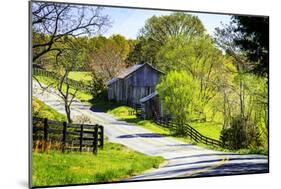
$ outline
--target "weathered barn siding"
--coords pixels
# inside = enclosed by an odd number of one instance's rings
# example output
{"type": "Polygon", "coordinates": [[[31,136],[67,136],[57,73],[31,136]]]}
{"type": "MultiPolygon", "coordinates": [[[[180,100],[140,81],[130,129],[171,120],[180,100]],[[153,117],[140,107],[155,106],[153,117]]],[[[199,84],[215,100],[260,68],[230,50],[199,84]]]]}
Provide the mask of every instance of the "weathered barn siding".
{"type": "Polygon", "coordinates": [[[148,64],[144,64],[142,65],[136,65],[137,68],[128,68],[132,71],[127,73],[127,75],[123,73],[120,77],[112,80],[108,85],[108,96],[109,100],[115,100],[118,102],[126,103],[127,104],[140,104],[140,99],[150,94],[155,91],[155,88],[162,74],[163,73],[155,69],[148,64]]]}
{"type": "Polygon", "coordinates": [[[122,97],[123,92],[122,88],[123,84],[123,80],[118,80],[116,81],[110,85],[108,87],[108,96],[109,100],[113,100],[118,101],[118,102],[123,100],[122,97]]]}

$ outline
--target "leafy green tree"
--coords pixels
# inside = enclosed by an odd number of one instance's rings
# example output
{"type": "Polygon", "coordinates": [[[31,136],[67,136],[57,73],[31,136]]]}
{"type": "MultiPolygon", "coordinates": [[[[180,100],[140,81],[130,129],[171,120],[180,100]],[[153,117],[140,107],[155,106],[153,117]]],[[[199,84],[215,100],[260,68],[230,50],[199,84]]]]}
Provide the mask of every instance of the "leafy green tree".
{"type": "Polygon", "coordinates": [[[203,37],[198,37],[190,38],[184,35],[175,37],[171,37],[164,46],[162,46],[156,56],[158,63],[157,67],[165,72],[168,72],[174,70],[178,71],[183,70],[187,71],[198,83],[199,93],[200,94],[198,97],[201,103],[201,104],[197,106],[198,111],[200,110],[204,117],[204,109],[206,105],[210,102],[210,100],[216,96],[219,88],[218,84],[221,80],[223,75],[222,71],[224,68],[224,58],[222,54],[219,50],[215,48],[214,44],[211,38],[207,36],[203,37]]]}
{"type": "Polygon", "coordinates": [[[205,33],[205,29],[198,17],[183,13],[171,13],[173,14],[162,16],[154,16],[150,18],[146,21],[145,26],[140,30],[140,34],[138,38],[138,42],[136,50],[132,52],[134,55],[136,61],[147,61],[154,65],[158,64],[155,58],[155,57],[160,47],[165,44],[167,40],[171,37],[180,36],[178,35],[183,35],[187,36],[191,38],[195,36],[200,36],[205,33]]]}
{"type": "MultiPolygon", "coordinates": [[[[172,71],[162,78],[161,82],[157,85],[156,89],[164,106],[164,111],[167,113],[171,113],[174,118],[180,123],[187,123],[191,121],[194,117],[198,103],[199,95],[199,83],[195,80],[194,80],[193,76],[186,71],[172,71]]],[[[177,130],[178,134],[184,134],[184,129],[182,124],[179,124],[177,130]]]]}

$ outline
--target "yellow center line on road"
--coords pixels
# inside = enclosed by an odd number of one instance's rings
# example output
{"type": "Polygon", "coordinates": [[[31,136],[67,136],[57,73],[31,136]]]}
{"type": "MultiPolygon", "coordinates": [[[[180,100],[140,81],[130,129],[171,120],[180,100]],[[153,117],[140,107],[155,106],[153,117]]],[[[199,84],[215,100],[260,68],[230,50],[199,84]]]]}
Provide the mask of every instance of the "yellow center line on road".
{"type": "Polygon", "coordinates": [[[228,160],[229,162],[229,158],[225,156],[217,163],[212,165],[212,166],[197,170],[187,174],[185,174],[179,177],[190,177],[196,174],[206,172],[212,169],[218,168],[219,167],[226,163],[228,160]]]}

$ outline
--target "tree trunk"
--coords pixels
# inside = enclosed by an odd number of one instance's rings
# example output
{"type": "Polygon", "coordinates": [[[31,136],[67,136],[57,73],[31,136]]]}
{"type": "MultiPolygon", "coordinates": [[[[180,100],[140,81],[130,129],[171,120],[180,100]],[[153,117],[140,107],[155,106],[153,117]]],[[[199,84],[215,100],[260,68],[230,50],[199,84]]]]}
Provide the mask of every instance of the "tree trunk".
{"type": "Polygon", "coordinates": [[[242,79],[240,79],[240,91],[239,95],[240,101],[240,109],[241,121],[245,120],[244,119],[245,114],[244,111],[244,83],[242,79]]]}
{"type": "Polygon", "coordinates": [[[227,125],[227,116],[226,103],[227,103],[225,89],[224,92],[224,118],[223,129],[225,129],[227,125]]]}
{"type": "Polygon", "coordinates": [[[71,115],[71,111],[69,105],[68,107],[67,102],[65,102],[65,109],[67,117],[68,123],[72,123],[71,115]]]}

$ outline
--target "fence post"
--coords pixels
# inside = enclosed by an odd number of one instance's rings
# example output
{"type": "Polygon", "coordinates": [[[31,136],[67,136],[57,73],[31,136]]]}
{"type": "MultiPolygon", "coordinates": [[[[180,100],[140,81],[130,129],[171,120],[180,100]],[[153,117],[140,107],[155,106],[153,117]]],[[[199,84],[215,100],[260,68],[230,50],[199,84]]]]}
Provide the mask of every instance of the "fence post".
{"type": "Polygon", "coordinates": [[[46,118],[44,118],[44,141],[47,142],[48,140],[48,119],[46,118]]]}
{"type": "Polygon", "coordinates": [[[44,118],[44,129],[43,127],[44,131],[44,150],[45,152],[47,148],[48,136],[48,119],[46,118],[44,118]]]}
{"type": "Polygon", "coordinates": [[[93,153],[96,154],[97,154],[98,146],[98,125],[95,125],[94,129],[93,138],[93,153]]]}
{"type": "Polygon", "coordinates": [[[67,123],[65,122],[63,122],[63,129],[62,144],[62,151],[64,154],[65,151],[66,137],[67,123]]]}
{"type": "Polygon", "coordinates": [[[103,150],[104,144],[104,130],[103,126],[99,126],[100,130],[100,136],[99,134],[100,138],[100,146],[103,150]]]}
{"type": "Polygon", "coordinates": [[[82,152],[83,138],[83,124],[81,124],[80,129],[80,136],[79,147],[79,151],[82,152]]]}

